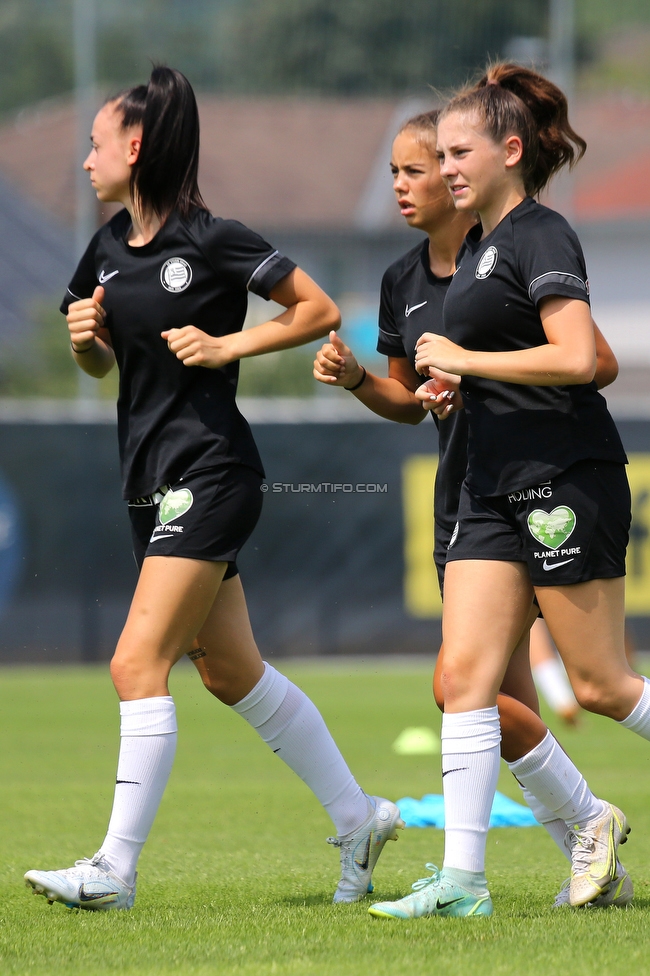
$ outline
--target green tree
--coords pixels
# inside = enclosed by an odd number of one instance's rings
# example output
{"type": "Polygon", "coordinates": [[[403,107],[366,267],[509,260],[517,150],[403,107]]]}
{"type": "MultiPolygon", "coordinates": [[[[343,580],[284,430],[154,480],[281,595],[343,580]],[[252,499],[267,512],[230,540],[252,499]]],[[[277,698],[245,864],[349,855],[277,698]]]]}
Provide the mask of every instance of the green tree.
{"type": "Polygon", "coordinates": [[[448,0],[354,0],[250,0],[230,12],[230,72],[247,91],[308,91],[335,95],[382,94],[419,90],[428,85],[444,86],[461,82],[489,57],[501,55],[508,40],[517,35],[538,35],[546,33],[546,0],[448,0]]]}

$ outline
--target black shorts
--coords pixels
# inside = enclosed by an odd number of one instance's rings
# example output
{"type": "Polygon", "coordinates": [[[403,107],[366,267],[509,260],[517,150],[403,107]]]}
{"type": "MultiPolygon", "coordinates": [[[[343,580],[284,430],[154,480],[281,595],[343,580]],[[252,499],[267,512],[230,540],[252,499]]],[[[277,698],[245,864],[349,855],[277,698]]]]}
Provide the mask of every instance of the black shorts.
{"type": "Polygon", "coordinates": [[[434,562],[437,573],[441,597],[443,596],[444,575],[449,545],[454,531],[454,526],[448,526],[436,521],[434,523],[434,550],[433,554],[434,562]]]}
{"type": "Polygon", "coordinates": [[[128,505],[136,563],[140,569],[146,556],[159,555],[228,562],[224,580],[237,575],[236,556],[252,532],[261,514],[263,495],[260,489],[263,479],[256,471],[244,465],[228,465],[194,472],[172,484],[163,486],[151,496],[130,500],[128,505]]]}
{"type": "Polygon", "coordinates": [[[625,557],[631,518],[631,497],[624,464],[584,459],[548,482],[497,497],[480,497],[473,494],[466,484],[462,486],[456,533],[449,545],[447,561],[477,559],[526,562],[534,586],[566,585],[595,579],[625,576],[625,557]]]}

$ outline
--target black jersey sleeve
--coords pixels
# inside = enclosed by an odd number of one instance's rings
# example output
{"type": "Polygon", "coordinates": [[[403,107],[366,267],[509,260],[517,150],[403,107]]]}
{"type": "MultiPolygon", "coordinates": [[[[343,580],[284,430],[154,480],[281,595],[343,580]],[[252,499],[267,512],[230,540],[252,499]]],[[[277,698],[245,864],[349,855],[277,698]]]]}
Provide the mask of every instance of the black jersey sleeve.
{"type": "Polygon", "coordinates": [[[217,274],[226,276],[237,286],[243,287],[267,300],[274,286],[296,268],[296,264],[275,249],[259,235],[238,221],[219,219],[205,213],[204,219],[195,226],[199,238],[197,242],[217,274]]]}
{"type": "Polygon", "coordinates": [[[60,310],[63,314],[67,313],[69,305],[78,300],[92,297],[94,290],[99,284],[97,276],[95,257],[97,244],[101,232],[101,228],[93,237],[81,259],[68,286],[66,293],[60,305],[60,310]]]}
{"type": "Polygon", "coordinates": [[[406,358],[407,354],[405,350],[403,340],[396,326],[394,312],[392,288],[392,278],[389,268],[383,275],[381,286],[379,316],[379,330],[377,346],[377,351],[384,355],[399,358],[406,358]]]}
{"type": "Polygon", "coordinates": [[[584,255],[577,236],[565,219],[554,211],[541,207],[525,214],[513,223],[514,247],[523,283],[532,302],[537,306],[545,296],[558,296],[582,300],[589,304],[589,289],[584,255]]]}

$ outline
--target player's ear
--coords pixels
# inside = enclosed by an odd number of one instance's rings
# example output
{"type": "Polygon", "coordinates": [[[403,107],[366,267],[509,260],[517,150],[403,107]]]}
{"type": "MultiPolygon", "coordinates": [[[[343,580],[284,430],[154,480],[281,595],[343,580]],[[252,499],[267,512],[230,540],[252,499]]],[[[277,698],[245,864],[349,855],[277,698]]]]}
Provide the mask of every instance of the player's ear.
{"type": "Polygon", "coordinates": [[[517,135],[511,135],[504,140],[504,144],[506,156],[505,163],[507,168],[514,167],[520,163],[523,155],[523,140],[517,135]]]}
{"type": "Polygon", "coordinates": [[[127,154],[127,161],[129,165],[133,165],[137,162],[141,148],[142,140],[141,134],[134,136],[129,140],[127,154]]]}

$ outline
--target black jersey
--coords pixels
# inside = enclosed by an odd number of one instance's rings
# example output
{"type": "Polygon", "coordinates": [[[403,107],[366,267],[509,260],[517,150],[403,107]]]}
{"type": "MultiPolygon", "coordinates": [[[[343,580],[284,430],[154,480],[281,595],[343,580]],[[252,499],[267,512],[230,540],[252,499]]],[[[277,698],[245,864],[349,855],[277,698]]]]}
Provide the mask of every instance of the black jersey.
{"type": "MultiPolygon", "coordinates": [[[[443,329],[443,303],[452,278],[438,278],[431,272],[427,238],[387,268],[382,280],[379,319],[378,351],[387,356],[405,358],[414,366],[416,342],[425,331],[441,333],[443,329]]],[[[463,410],[454,413],[440,423],[434,414],[439,434],[439,459],[434,496],[434,516],[437,522],[451,530],[456,522],[461,486],[465,477],[467,465],[467,423],[463,410]]]]}
{"type": "Polygon", "coordinates": [[[105,290],[106,321],[119,368],[118,433],[125,499],[144,496],[190,472],[228,462],[246,464],[264,475],[262,465],[249,427],[235,404],[239,367],[238,361],[219,369],[184,366],[169,349],[159,333],[191,324],[214,337],[234,333],[242,329],[247,307],[247,289],[267,299],[274,286],[296,266],[241,223],[212,217],[206,210],[196,209],[186,221],[173,212],[155,237],[143,247],[131,247],[126,239],[132,225],[129,213],[123,210],[95,234],[75,273],[60,309],[65,313],[73,300],[90,297],[99,283],[105,290]]]}
{"type": "MultiPolygon", "coordinates": [[[[589,302],[585,261],[577,236],[560,215],[527,197],[482,241],[480,225],[471,229],[458,255],[458,267],[444,304],[445,336],[468,350],[501,351],[531,348],[547,343],[537,308],[544,296],[560,296],[589,302]]],[[[477,495],[496,496],[550,479],[581,459],[598,459],[626,463],[626,458],[616,427],[594,382],[581,385],[537,386],[499,382],[467,375],[461,385],[469,429],[467,483],[477,495]]]]}

